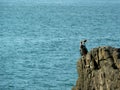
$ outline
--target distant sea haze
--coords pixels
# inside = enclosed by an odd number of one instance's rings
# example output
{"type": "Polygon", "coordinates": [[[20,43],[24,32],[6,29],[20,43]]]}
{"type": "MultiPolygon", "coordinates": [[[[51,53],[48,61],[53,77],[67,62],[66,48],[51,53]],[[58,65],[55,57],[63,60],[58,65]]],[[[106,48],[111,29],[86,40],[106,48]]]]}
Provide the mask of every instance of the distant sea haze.
{"type": "Polygon", "coordinates": [[[77,79],[76,63],[80,56],[79,48],[80,40],[87,39],[86,45],[89,51],[91,48],[108,45],[115,47],[120,47],[120,5],[116,4],[84,5],[61,5],[57,4],[51,5],[52,4],[40,5],[8,5],[4,4],[0,5],[0,61],[0,90],[71,90],[77,79]]]}
{"type": "Polygon", "coordinates": [[[54,4],[69,5],[97,5],[101,4],[99,5],[108,4],[120,4],[120,1],[118,0],[8,0],[10,1],[6,0],[0,0],[0,4],[3,5],[1,4],[14,5],[29,5],[30,6],[35,5],[39,4],[37,5],[44,4],[49,4],[54,5],[54,4]]]}

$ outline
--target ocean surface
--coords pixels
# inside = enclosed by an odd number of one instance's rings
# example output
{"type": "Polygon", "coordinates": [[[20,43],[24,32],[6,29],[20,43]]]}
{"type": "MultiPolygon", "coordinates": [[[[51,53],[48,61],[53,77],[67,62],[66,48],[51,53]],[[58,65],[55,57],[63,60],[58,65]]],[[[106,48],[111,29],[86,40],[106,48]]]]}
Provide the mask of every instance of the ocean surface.
{"type": "Polygon", "coordinates": [[[120,4],[109,4],[91,5],[93,4],[87,5],[65,5],[53,4],[55,5],[49,4],[36,4],[32,5],[17,4],[19,5],[4,4],[0,3],[0,90],[70,90],[75,84],[78,77],[76,67],[77,60],[80,58],[79,49],[80,40],[87,39],[86,45],[89,51],[93,48],[101,46],[106,46],[120,47],[120,4]]]}

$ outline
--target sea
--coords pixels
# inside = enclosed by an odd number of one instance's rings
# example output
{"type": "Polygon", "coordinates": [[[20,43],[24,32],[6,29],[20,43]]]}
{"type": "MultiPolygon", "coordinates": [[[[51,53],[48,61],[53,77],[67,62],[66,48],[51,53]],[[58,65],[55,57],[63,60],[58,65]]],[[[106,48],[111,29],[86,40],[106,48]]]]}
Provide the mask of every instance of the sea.
{"type": "Polygon", "coordinates": [[[12,4],[0,3],[0,90],[71,90],[76,83],[78,77],[77,70],[77,62],[81,56],[79,50],[80,41],[86,39],[87,39],[86,46],[89,52],[93,48],[101,46],[110,46],[120,48],[120,3],[112,3],[90,4],[17,4],[12,4]]]}

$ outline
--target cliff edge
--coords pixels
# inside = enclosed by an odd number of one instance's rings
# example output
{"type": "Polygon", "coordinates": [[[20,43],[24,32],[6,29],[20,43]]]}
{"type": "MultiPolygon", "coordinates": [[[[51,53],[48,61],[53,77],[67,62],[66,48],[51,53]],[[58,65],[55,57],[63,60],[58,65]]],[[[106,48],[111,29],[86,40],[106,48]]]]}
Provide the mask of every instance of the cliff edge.
{"type": "Polygon", "coordinates": [[[120,48],[116,48],[108,46],[104,46],[102,47],[94,48],[90,51],[84,56],[81,57],[80,60],[78,60],[77,64],[78,78],[76,82],[76,85],[71,89],[74,90],[120,90],[120,48]]]}

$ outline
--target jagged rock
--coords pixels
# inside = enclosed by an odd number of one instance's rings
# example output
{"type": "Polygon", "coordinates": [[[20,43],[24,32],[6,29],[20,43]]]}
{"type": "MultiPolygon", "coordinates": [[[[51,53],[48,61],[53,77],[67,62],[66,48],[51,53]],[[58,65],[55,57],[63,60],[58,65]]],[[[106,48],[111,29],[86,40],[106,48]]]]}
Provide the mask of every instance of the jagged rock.
{"type": "Polygon", "coordinates": [[[103,47],[93,48],[89,53],[88,51],[87,55],[81,57],[79,61],[78,59],[77,66],[78,76],[78,80],[76,82],[76,86],[73,87],[72,90],[120,90],[120,48],[116,48],[108,46],[103,47]]]}

